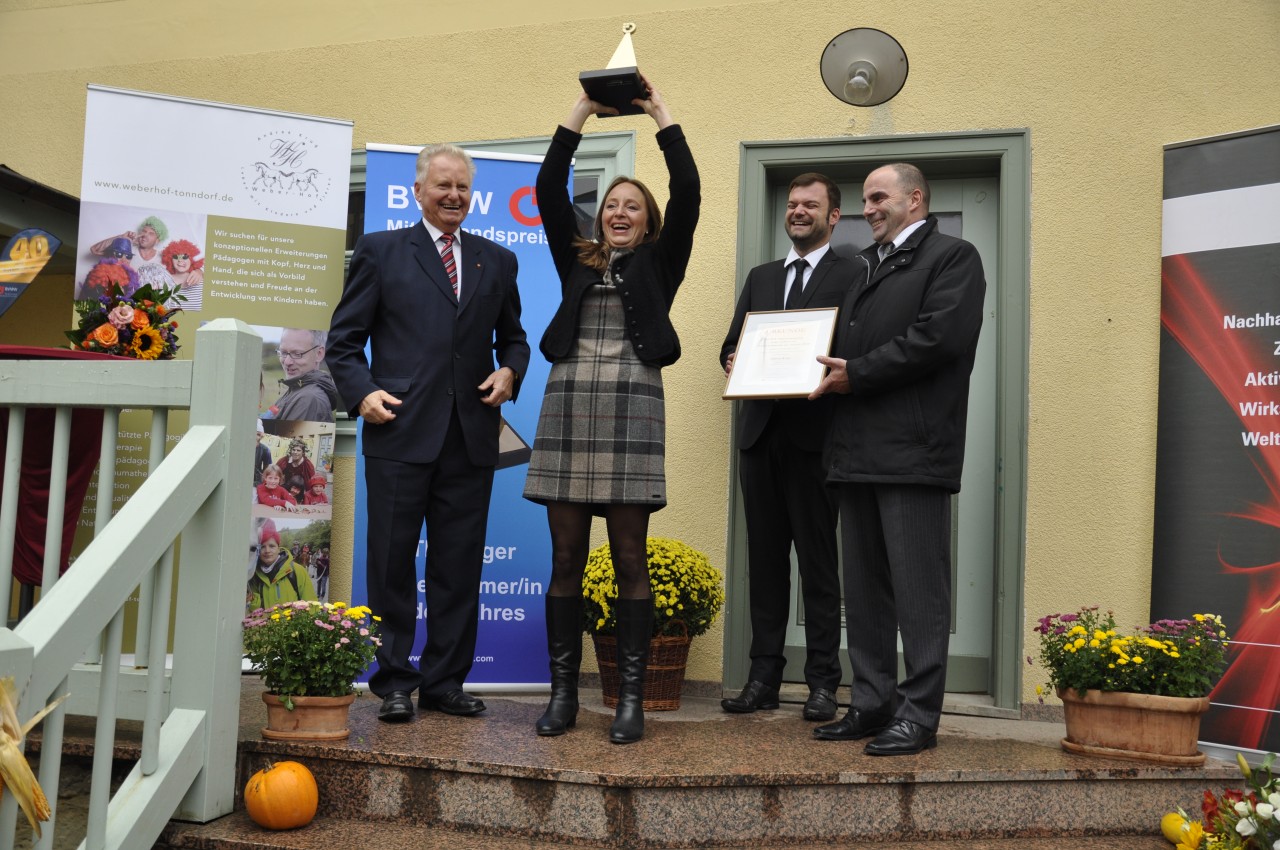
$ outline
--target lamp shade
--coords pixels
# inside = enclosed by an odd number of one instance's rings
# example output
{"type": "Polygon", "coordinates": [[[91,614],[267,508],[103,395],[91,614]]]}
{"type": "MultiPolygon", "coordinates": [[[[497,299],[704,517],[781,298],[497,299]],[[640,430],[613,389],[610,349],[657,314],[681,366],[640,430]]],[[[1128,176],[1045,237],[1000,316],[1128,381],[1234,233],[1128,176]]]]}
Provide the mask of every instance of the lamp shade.
{"type": "Polygon", "coordinates": [[[820,62],[820,70],[824,84],[834,97],[852,105],[867,107],[881,104],[891,99],[902,89],[908,74],[908,59],[899,42],[887,33],[873,28],[854,28],[841,33],[832,39],[823,52],[820,62]]]}

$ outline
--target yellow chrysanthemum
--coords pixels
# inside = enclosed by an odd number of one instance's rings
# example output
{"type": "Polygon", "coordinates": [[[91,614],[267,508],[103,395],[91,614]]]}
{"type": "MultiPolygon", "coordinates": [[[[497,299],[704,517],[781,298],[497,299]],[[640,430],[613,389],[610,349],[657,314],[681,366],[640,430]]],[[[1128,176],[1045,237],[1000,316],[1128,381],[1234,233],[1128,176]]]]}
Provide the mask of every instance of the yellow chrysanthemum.
{"type": "MultiPolygon", "coordinates": [[[[724,599],[721,574],[712,566],[704,554],[679,541],[661,538],[649,538],[646,547],[650,589],[652,596],[658,633],[677,633],[665,630],[669,621],[679,620],[691,636],[704,633],[721,609],[724,599]]],[[[583,598],[586,605],[589,630],[611,632],[613,625],[612,601],[619,597],[609,546],[605,544],[589,552],[583,585],[583,598]]]]}

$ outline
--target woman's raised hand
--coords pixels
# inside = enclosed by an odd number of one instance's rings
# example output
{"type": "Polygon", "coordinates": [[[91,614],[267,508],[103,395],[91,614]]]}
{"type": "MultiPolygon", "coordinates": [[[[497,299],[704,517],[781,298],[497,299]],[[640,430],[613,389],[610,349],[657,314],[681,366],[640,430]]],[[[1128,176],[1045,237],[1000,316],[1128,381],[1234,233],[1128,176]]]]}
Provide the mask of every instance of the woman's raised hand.
{"type": "Polygon", "coordinates": [[[674,123],[661,94],[642,73],[641,79],[647,89],[647,97],[633,99],[632,103],[642,108],[657,124],[660,130],[674,123]]]}
{"type": "Polygon", "coordinates": [[[563,126],[580,134],[587,118],[591,115],[599,113],[614,115],[618,114],[617,108],[606,106],[590,99],[585,91],[579,94],[563,126]]]}

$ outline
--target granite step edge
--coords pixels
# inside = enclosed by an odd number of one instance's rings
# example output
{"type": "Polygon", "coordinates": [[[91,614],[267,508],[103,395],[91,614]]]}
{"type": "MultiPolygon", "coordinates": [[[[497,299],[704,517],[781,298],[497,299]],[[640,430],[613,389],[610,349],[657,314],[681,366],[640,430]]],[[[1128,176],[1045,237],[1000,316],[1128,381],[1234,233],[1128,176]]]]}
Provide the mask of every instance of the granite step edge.
{"type": "MultiPolygon", "coordinates": [[[[319,816],[308,826],[294,830],[270,831],[257,826],[241,811],[207,824],[170,823],[152,850],[332,850],[336,843],[345,843],[356,836],[376,834],[379,850],[488,850],[495,847],[513,850],[579,850],[584,847],[622,846],[589,842],[575,843],[510,834],[472,832],[440,827],[381,823],[319,816]],[[335,836],[344,836],[343,841],[335,842],[335,836]]],[[[722,844],[714,846],[732,850],[749,847],[755,850],[866,850],[889,847],[905,850],[1062,850],[1064,834],[1050,837],[963,839],[950,838],[921,841],[904,841],[896,838],[830,842],[722,844]]],[[[1169,845],[1154,832],[1142,835],[1078,836],[1070,838],[1072,850],[1167,850],[1169,845]]],[[[644,844],[645,850],[681,850],[688,845],[677,844],[644,844]]]]}
{"type": "Polygon", "coordinates": [[[695,788],[771,786],[829,786],[946,783],[1003,783],[1068,781],[1197,780],[1211,786],[1239,778],[1239,769],[1232,763],[1209,758],[1201,767],[1172,767],[1136,761],[1064,756],[1068,764],[1050,767],[1011,766],[1002,768],[982,767],[963,768],[907,764],[913,757],[891,760],[855,755],[845,758],[845,764],[827,769],[710,771],[694,772],[666,769],[659,773],[566,767],[384,751],[323,743],[255,741],[240,741],[240,756],[288,757],[298,761],[333,762],[489,776],[497,778],[542,780],[577,785],[640,789],[684,787],[695,788]]]}

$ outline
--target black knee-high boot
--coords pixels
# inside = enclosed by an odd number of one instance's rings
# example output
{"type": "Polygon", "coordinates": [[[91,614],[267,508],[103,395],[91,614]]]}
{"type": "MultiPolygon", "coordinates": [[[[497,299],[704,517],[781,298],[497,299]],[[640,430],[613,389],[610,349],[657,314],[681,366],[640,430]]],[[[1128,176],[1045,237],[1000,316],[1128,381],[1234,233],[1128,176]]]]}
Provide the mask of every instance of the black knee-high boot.
{"type": "Polygon", "coordinates": [[[551,679],[551,696],[545,712],[536,722],[535,729],[539,736],[559,736],[575,726],[579,706],[578,695],[579,674],[582,655],[582,620],[583,600],[581,596],[565,597],[546,595],[545,612],[551,679]]]}
{"type": "Polygon", "coordinates": [[[643,689],[653,623],[653,602],[647,599],[620,599],[616,601],[617,623],[617,658],[619,677],[619,698],[614,721],[610,729],[610,741],[619,744],[631,743],[642,739],[644,726],[643,703],[643,689]]]}

